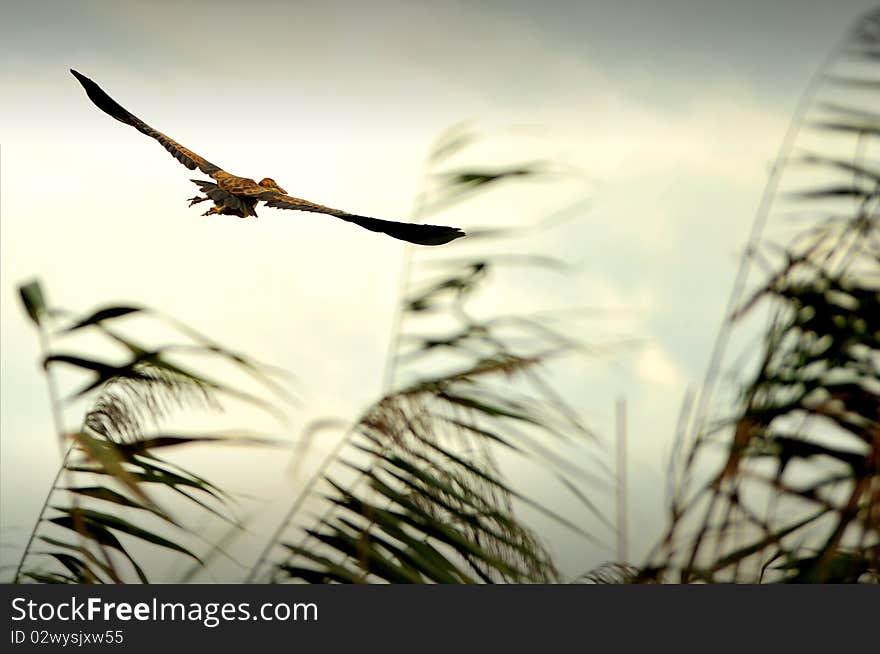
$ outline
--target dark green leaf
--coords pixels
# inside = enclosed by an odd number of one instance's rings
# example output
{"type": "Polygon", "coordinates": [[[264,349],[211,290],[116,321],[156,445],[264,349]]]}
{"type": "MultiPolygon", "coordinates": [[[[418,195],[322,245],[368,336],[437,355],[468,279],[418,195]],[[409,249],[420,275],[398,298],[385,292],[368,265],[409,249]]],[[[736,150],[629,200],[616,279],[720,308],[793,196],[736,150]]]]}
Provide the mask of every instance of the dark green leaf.
{"type": "Polygon", "coordinates": [[[65,330],[69,332],[75,331],[84,327],[96,324],[106,320],[110,320],[142,311],[142,309],[134,307],[115,306],[102,309],[97,311],[85,318],[78,321],[74,324],[65,330]]]}
{"type": "Polygon", "coordinates": [[[38,325],[41,323],[42,317],[47,313],[47,307],[39,280],[35,280],[19,286],[19,291],[22,302],[28,314],[33,322],[38,325]]]}

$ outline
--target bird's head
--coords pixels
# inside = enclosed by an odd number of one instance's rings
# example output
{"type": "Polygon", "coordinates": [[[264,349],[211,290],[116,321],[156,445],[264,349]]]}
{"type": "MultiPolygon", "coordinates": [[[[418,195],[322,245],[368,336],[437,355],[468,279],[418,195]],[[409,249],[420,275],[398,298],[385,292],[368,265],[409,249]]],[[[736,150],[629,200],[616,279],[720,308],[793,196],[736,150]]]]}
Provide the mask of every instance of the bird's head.
{"type": "Polygon", "coordinates": [[[273,179],[269,178],[264,178],[259,182],[259,186],[284,194],[288,193],[276,183],[273,179]]]}

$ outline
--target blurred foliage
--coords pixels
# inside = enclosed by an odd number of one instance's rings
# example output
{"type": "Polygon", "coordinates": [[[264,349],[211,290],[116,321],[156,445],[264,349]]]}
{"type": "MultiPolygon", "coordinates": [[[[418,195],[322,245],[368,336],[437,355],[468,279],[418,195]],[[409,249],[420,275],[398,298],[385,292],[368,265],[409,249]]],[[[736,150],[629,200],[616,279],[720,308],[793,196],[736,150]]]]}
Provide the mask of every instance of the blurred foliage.
{"type": "MultiPolygon", "coordinates": [[[[876,64],[880,46],[880,10],[863,17],[837,48],[802,104],[802,120],[794,124],[767,192],[786,213],[759,215],[760,226],[743,263],[770,273],[749,292],[745,283],[734,293],[735,306],[724,329],[733,332],[754,318],[765,323],[763,342],[748,353],[729,354],[730,376],[742,378],[736,409],[730,418],[713,419],[708,412],[695,414],[690,427],[694,436],[671,505],[671,526],[660,548],[641,576],[681,582],[880,582],[880,210],[880,171],[877,167],[880,87],[876,64]],[[793,223],[796,232],[786,245],[777,244],[766,232],[784,233],[793,223]],[[840,81],[859,81],[857,93],[842,94],[840,81]],[[798,189],[777,195],[777,186],[799,184],[798,189]],[[717,464],[717,471],[698,481],[703,470],[717,464]],[[811,136],[818,142],[800,154],[811,136]]],[[[702,393],[710,394],[721,367],[712,370],[702,393]]]]}
{"type": "Polygon", "coordinates": [[[610,562],[602,565],[576,579],[574,583],[591,584],[628,584],[635,583],[639,576],[640,570],[635,566],[623,563],[610,562]]]}
{"type": "Polygon", "coordinates": [[[189,338],[188,342],[147,348],[122,335],[115,325],[123,318],[158,314],[141,308],[117,306],[104,308],[82,317],[48,307],[39,282],[22,285],[21,296],[28,314],[37,325],[45,351],[43,359],[59,435],[66,452],[12,580],[54,583],[120,583],[135,579],[146,584],[149,578],[132,549],[149,545],[167,549],[201,564],[202,558],[170,534],[191,535],[195,532],[178,521],[153,498],[162,492],[174,500],[176,513],[187,505],[198,513],[209,514],[237,526],[238,522],[231,510],[232,498],[217,485],[159,457],[159,452],[184,445],[209,443],[270,444],[272,440],[248,433],[197,434],[159,432],[160,423],[183,408],[222,410],[221,397],[232,397],[275,411],[271,402],[174,361],[176,350],[227,362],[273,389],[281,391],[275,371],[218,345],[172,319],[166,321],[189,338]],[[91,330],[126,352],[122,362],[112,362],[77,353],[56,351],[50,346],[84,330],[91,330]],[[53,371],[62,364],[90,377],[82,388],[64,401],[55,390],[53,371]],[[64,406],[83,397],[94,397],[78,431],[64,432],[62,421],[64,406]]]}
{"type": "MultiPolygon", "coordinates": [[[[604,525],[614,530],[579,485],[578,467],[554,454],[553,442],[590,441],[590,434],[542,376],[541,367],[552,358],[576,352],[577,343],[540,320],[510,314],[480,320],[470,314],[466,304],[487,286],[499,266],[514,264],[563,270],[561,262],[529,253],[493,252],[492,246],[503,232],[468,228],[468,234],[481,234],[481,251],[453,257],[454,249],[417,270],[407,258],[399,302],[400,312],[390,340],[386,395],[365,412],[294,501],[289,514],[254,569],[251,580],[361,583],[368,582],[412,583],[557,582],[562,579],[550,555],[535,533],[517,518],[516,505],[525,505],[587,538],[587,530],[519,492],[503,474],[495,459],[496,448],[542,465],[550,480],[558,481],[604,525]],[[320,497],[323,510],[312,508],[317,517],[303,516],[302,507],[320,497]],[[451,370],[437,374],[440,362],[451,370]]],[[[546,166],[434,171],[451,156],[480,139],[465,126],[457,126],[441,137],[429,158],[428,186],[419,196],[417,220],[507,179],[512,182],[538,175],[546,166]]]]}

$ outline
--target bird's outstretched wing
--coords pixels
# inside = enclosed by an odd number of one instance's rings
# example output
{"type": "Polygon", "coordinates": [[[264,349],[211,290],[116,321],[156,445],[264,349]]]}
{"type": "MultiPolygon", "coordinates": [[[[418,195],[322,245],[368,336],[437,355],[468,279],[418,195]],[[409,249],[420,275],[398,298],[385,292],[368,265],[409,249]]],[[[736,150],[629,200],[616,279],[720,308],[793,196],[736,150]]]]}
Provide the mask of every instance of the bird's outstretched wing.
{"type": "Polygon", "coordinates": [[[132,114],[115,101],[94,82],[71,68],[70,71],[84,88],[88,96],[98,108],[117,120],[134,127],[141,132],[155,139],[180,162],[189,169],[193,170],[197,168],[206,174],[213,177],[221,168],[181,145],[164,134],[154,129],[132,114]]]}
{"type": "Polygon", "coordinates": [[[260,199],[264,200],[267,206],[277,208],[312,212],[330,215],[354,224],[371,231],[383,233],[397,239],[420,245],[441,245],[466,235],[462,230],[452,227],[391,221],[356,215],[271,191],[260,194],[260,199]]]}

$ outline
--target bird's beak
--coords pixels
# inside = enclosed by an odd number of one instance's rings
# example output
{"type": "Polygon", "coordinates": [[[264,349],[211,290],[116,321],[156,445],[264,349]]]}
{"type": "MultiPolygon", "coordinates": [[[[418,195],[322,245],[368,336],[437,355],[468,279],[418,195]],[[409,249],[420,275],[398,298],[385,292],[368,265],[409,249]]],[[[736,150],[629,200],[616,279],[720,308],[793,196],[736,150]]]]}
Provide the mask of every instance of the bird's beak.
{"type": "Polygon", "coordinates": [[[287,194],[287,191],[279,186],[276,185],[275,188],[278,192],[283,194],[287,194]]]}

